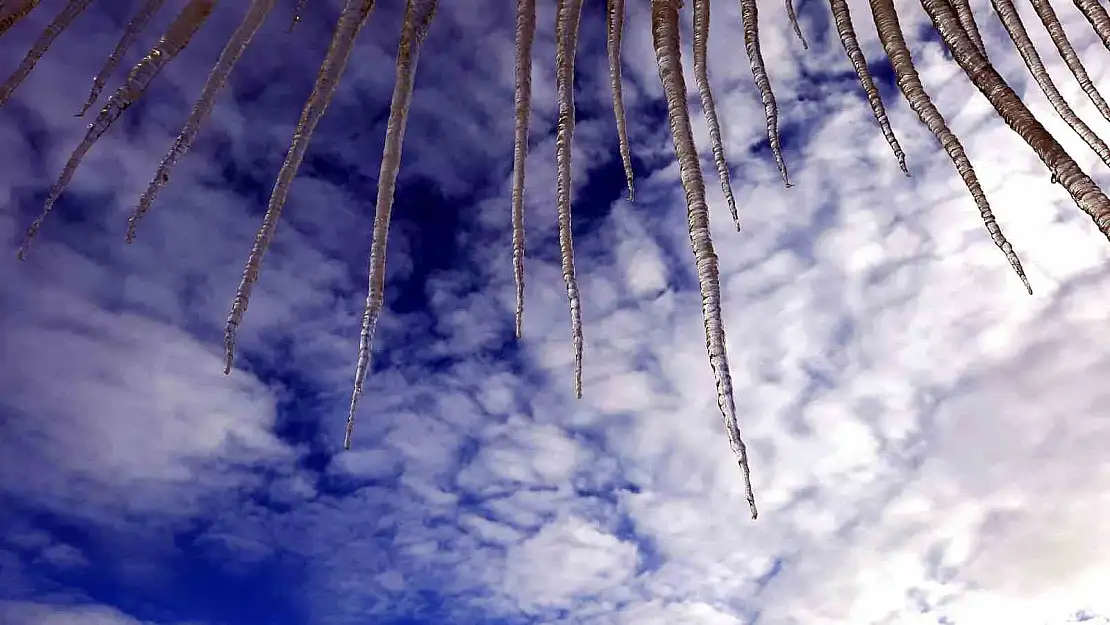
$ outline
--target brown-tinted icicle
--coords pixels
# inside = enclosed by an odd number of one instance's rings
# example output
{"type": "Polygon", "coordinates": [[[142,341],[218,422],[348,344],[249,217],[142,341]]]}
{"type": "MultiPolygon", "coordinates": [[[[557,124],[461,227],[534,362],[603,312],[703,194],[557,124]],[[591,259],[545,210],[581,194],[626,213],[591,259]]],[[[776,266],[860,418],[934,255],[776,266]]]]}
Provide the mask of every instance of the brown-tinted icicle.
{"type": "Polygon", "coordinates": [[[525,241],[524,218],[524,189],[531,105],[532,50],[535,30],[535,0],[517,0],[516,8],[514,113],[515,117],[513,174],[512,183],[512,224],[513,270],[516,295],[514,324],[516,338],[522,337],[524,297],[524,263],[525,241]]]}
{"type": "Polygon", "coordinates": [[[39,4],[40,0],[18,0],[9,6],[7,5],[0,9],[0,36],[25,17],[39,4]]]}
{"type": "Polygon", "coordinates": [[[1029,293],[1031,288],[1018,256],[1002,232],[996,220],[971,164],[960,142],[951,131],[922,84],[903,36],[893,0],[870,0],[873,18],[882,44],[896,77],[896,82],[908,104],[945,150],[976,203],[985,226],[993,241],[1001,250],[1029,293]]]}
{"type": "Polygon", "coordinates": [[[607,52],[610,75],[610,86],[618,135],[618,143],[624,169],[629,202],[634,200],[633,174],[623,95],[621,72],[621,53],[625,13],[625,0],[608,0],[607,11],[607,52]]]}
{"type": "Polygon", "coordinates": [[[298,0],[294,8],[290,24],[285,32],[292,32],[297,25],[301,22],[308,0],[298,0]]]}
{"type": "Polygon", "coordinates": [[[93,81],[93,86],[87,99],[77,115],[79,117],[84,116],[92,105],[96,101],[110,76],[131,46],[159,8],[164,4],[165,0],[146,0],[139,10],[128,23],[124,32],[113,51],[93,81]]]}
{"type": "Polygon", "coordinates": [[[972,10],[970,0],[949,0],[955,11],[961,25],[981,54],[988,56],[972,10]]]}
{"type": "Polygon", "coordinates": [[[67,3],[51,22],[37,40],[13,74],[0,86],[0,108],[6,104],[14,92],[27,77],[58,36],[87,8],[92,0],[68,0],[67,3]]]}
{"type": "Polygon", "coordinates": [[[1110,107],[1095,86],[1069,39],[1049,0],[1030,0],[1033,7],[1063,60],[1077,80],[1084,92],[1106,120],[1110,122],[1110,107]]]}
{"type": "Polygon", "coordinates": [[[808,44],[800,27],[793,2],[793,0],[785,0],[785,8],[789,22],[795,35],[800,42],[804,50],[808,50],[808,44]]]}
{"type": "Polygon", "coordinates": [[[666,97],[669,123],[688,210],[689,235],[695,259],[702,302],[707,349],[716,384],[717,400],[730,446],[738,460],[752,519],[758,516],[751,480],[746,447],[739,430],[726,347],[726,340],[721,312],[721,299],[717,258],[712,244],[703,179],[686,103],[686,92],[682,69],[679,35],[678,10],[681,0],[652,0],[652,33],[660,80],[666,97]]]}
{"type": "Polygon", "coordinates": [[[571,183],[571,150],[574,125],[574,61],[582,4],[582,0],[558,0],[556,12],[556,87],[558,102],[558,116],[556,142],[557,180],[556,187],[559,235],[562,273],[567,291],[571,320],[575,368],[574,373],[575,397],[582,398],[582,361],[583,341],[580,298],[575,269],[571,221],[572,188],[571,183]]]}
{"type": "Polygon", "coordinates": [[[225,327],[225,374],[230,373],[234,355],[236,331],[248,306],[253,285],[257,281],[263,257],[272,240],[293,180],[309,146],[313,132],[325,113],[337,88],[359,33],[365,24],[375,4],[375,0],[346,0],[327,52],[319,70],[313,89],[304,106],[293,136],[292,143],[276,179],[262,224],[256,236],[225,327]]]}
{"type": "Polygon", "coordinates": [[[345,431],[344,448],[351,449],[355,415],[371,360],[373,336],[384,301],[387,238],[397,178],[401,161],[403,143],[421,45],[427,34],[436,11],[438,0],[407,0],[396,60],[396,77],[379,174],[373,235],[370,256],[369,286],[363,315],[354,384],[345,431]]]}
{"type": "Polygon", "coordinates": [[[19,250],[18,257],[24,259],[43,222],[71,180],[82,159],[94,144],[129,107],[143,95],[151,82],[170,61],[187,46],[192,37],[212,11],[214,0],[192,0],[182,10],[161,39],[132,69],[124,85],[112,95],[98,116],[89,126],[85,137],[72,154],[59,178],[51,189],[40,215],[31,225],[19,250]]]}
{"type": "Polygon", "coordinates": [[[1072,129],[1099,157],[1110,168],[1110,147],[1081,119],[1076,114],[1060,93],[1042,62],[1012,0],[991,0],[999,19],[1018,50],[1029,71],[1057,113],[1072,129]]]}
{"type": "Polygon", "coordinates": [[[1074,0],[1074,4],[1083,14],[1107,49],[1110,49],[1110,15],[1101,5],[1098,0],[1074,0]]]}
{"type": "Polygon", "coordinates": [[[786,187],[791,187],[786,165],[782,155],[778,127],[778,109],[770,81],[766,72],[764,60],[762,56],[759,35],[757,0],[740,0],[741,16],[743,27],[745,48],[749,61],[754,80],[760,93],[765,112],[768,139],[772,153],[786,187]]]}
{"type": "Polygon", "coordinates": [[[253,0],[238,27],[228,40],[220,56],[210,72],[200,95],[176,140],[162,160],[156,173],[128,220],[126,239],[129,244],[134,241],[138,221],[148,212],[161,188],[168,183],[173,166],[188,153],[202,125],[206,121],[214,106],[216,97],[226,84],[230,74],[269,13],[275,5],[276,0],[253,0]]]}
{"type": "Polygon", "coordinates": [[[720,184],[737,231],[741,229],[735,200],[731,185],[729,171],[713,94],[708,80],[708,39],[710,24],[710,0],[693,0],[693,69],[703,111],[708,127],[712,150],[720,184]]]}
{"type": "Polygon", "coordinates": [[[1091,217],[1100,231],[1110,240],[1110,201],[1093,180],[1084,174],[1076,162],[1032,114],[1019,97],[986,58],[981,55],[962,29],[947,0],[921,0],[921,5],[929,15],[936,29],[969,79],[989,101],[1008,126],[1028,144],[1047,167],[1054,179],[1062,185],[1080,208],[1091,217]]]}
{"type": "Polygon", "coordinates": [[[848,57],[856,72],[874,116],[879,124],[883,136],[895,155],[902,172],[909,176],[904,153],[892,129],[883,103],[857,39],[847,0],[829,0],[831,10],[840,39],[848,57]]]}

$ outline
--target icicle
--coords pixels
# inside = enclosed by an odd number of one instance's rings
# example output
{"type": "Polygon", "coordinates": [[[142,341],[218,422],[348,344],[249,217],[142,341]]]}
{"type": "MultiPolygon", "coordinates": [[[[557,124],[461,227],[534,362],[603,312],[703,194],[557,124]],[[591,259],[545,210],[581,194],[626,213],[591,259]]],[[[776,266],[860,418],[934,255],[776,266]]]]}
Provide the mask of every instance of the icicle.
{"type": "Polygon", "coordinates": [[[839,36],[846,53],[856,72],[885,140],[893,151],[903,173],[909,175],[903,150],[893,132],[881,98],[871,75],[865,58],[858,44],[847,0],[829,0],[831,9],[839,36]]]}
{"type": "Polygon", "coordinates": [[[621,52],[625,11],[625,0],[608,0],[607,21],[607,51],[610,74],[610,85],[618,134],[619,149],[625,173],[629,201],[634,201],[633,173],[631,159],[631,153],[624,106],[621,73],[621,52]]]}
{"type": "Polygon", "coordinates": [[[519,339],[522,335],[524,296],[524,188],[530,116],[532,60],[532,50],[535,28],[535,0],[517,0],[516,10],[515,69],[515,113],[514,156],[512,190],[512,231],[514,280],[516,292],[515,333],[519,339]]]}
{"type": "Polygon", "coordinates": [[[896,82],[908,104],[945,150],[979,209],[981,218],[993,241],[1004,254],[1007,260],[1027,290],[1031,294],[1032,290],[1017,254],[1002,232],[996,220],[971,164],[959,140],[951,131],[922,84],[903,36],[893,0],[870,0],[872,13],[880,39],[896,77],[896,82]]]}
{"type": "Polygon", "coordinates": [[[721,186],[736,229],[740,231],[741,227],[734,196],[731,186],[727,162],[724,152],[722,137],[713,95],[709,82],[707,64],[708,39],[710,23],[710,0],[693,0],[693,66],[697,87],[699,91],[703,112],[707,122],[714,160],[721,186]]]}
{"type": "Polygon", "coordinates": [[[768,138],[771,149],[786,188],[793,186],[789,181],[787,168],[781,153],[778,125],[778,108],[766,70],[759,41],[757,0],[740,0],[741,14],[743,25],[745,47],[755,82],[760,92],[765,111],[768,138]]]}
{"type": "Polygon", "coordinates": [[[960,23],[976,47],[984,57],[987,57],[985,46],[976,23],[974,19],[974,15],[971,7],[970,0],[950,0],[960,23]]]}
{"type": "Polygon", "coordinates": [[[1110,49],[1110,16],[1104,8],[1099,4],[1098,0],[1074,0],[1074,4],[1083,14],[1107,49],[1110,49]]]}
{"type": "Polygon", "coordinates": [[[1066,32],[1048,0],[1030,0],[1033,6],[1059,53],[1085,93],[1106,120],[1110,122],[1110,107],[1096,88],[1067,36],[1066,32]]]}
{"type": "Polygon", "coordinates": [[[96,119],[89,126],[86,136],[72,154],[57,182],[51,189],[40,216],[31,225],[18,252],[19,259],[24,259],[28,250],[43,222],[72,178],[83,157],[94,144],[129,107],[143,95],[151,82],[169,62],[173,60],[179,52],[187,46],[192,37],[212,11],[214,0],[191,0],[169,27],[159,42],[132,69],[125,84],[112,95],[96,119]]]}
{"type": "Polygon", "coordinates": [[[1110,167],[1110,148],[1083,120],[1079,118],[1060,93],[1042,62],[1027,32],[1018,12],[1011,0],[991,0],[999,19],[1018,50],[1029,71],[1055,110],[1076,134],[1080,136],[1108,167],[1110,167]]]}
{"type": "Polygon", "coordinates": [[[288,152],[275,182],[265,215],[251,251],[225,327],[225,375],[230,373],[234,355],[236,331],[248,306],[253,284],[257,281],[263,257],[271,242],[292,182],[308,148],[314,130],[326,111],[335,92],[359,33],[366,22],[375,4],[375,0],[346,0],[326,55],[318,73],[312,92],[303,108],[288,152]]]}
{"type": "Polygon", "coordinates": [[[18,68],[0,87],[0,108],[6,104],[14,92],[27,77],[58,36],[87,8],[92,0],[69,0],[65,6],[52,21],[27,54],[18,68]]]}
{"type": "Polygon", "coordinates": [[[557,203],[562,272],[567,291],[572,325],[572,335],[575,364],[575,394],[580,399],[582,395],[582,358],[583,342],[579,293],[575,272],[571,219],[571,149],[574,126],[574,61],[582,4],[582,0],[559,0],[557,5],[556,40],[556,85],[559,109],[556,140],[557,180],[557,203]]]}
{"type": "Polygon", "coordinates": [[[76,116],[83,117],[99,96],[110,76],[138,36],[166,0],[147,0],[144,4],[129,22],[117,45],[94,80],[92,89],[86,101],[76,116]]]}
{"type": "Polygon", "coordinates": [[[354,419],[370,364],[374,331],[384,300],[384,293],[387,238],[396,183],[401,161],[403,142],[421,44],[426,36],[436,11],[438,0],[407,0],[396,64],[396,76],[378,181],[378,189],[370,264],[369,287],[363,316],[354,385],[348,414],[344,444],[345,449],[351,449],[354,419]]]}
{"type": "Polygon", "coordinates": [[[13,2],[11,6],[0,7],[0,36],[29,14],[39,3],[40,0],[20,0],[22,1],[13,2]]]}
{"type": "Polygon", "coordinates": [[[795,35],[800,42],[804,50],[808,50],[808,44],[798,22],[794,5],[792,0],[785,0],[785,7],[789,22],[795,35]]]}
{"type": "Polygon", "coordinates": [[[758,516],[750,475],[746,447],[741,437],[736,414],[721,309],[717,258],[712,243],[702,174],[686,105],[685,83],[682,72],[678,18],[679,0],[652,0],[652,30],[659,75],[667,101],[668,117],[688,210],[689,235],[695,259],[701,293],[707,350],[716,382],[718,404],[730,445],[739,462],[752,520],[758,516]]]}
{"type": "Polygon", "coordinates": [[[302,20],[302,16],[306,7],[308,0],[298,0],[294,8],[292,20],[286,32],[291,33],[294,29],[302,20]]]}
{"type": "Polygon", "coordinates": [[[129,244],[134,241],[138,221],[148,212],[161,188],[168,183],[173,166],[187,154],[202,125],[206,121],[214,106],[216,97],[225,86],[230,74],[276,2],[276,0],[253,0],[238,27],[228,40],[218,60],[211,70],[201,93],[175,142],[162,160],[157,172],[129,218],[126,237],[129,244]]]}

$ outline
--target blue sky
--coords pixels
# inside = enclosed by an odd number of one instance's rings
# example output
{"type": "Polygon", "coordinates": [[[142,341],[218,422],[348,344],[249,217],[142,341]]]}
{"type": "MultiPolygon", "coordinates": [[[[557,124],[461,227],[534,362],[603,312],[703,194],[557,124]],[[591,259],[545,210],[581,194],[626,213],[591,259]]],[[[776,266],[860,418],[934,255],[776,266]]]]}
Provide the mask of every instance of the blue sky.
{"type": "MultiPolygon", "coordinates": [[[[338,15],[338,1],[316,2],[292,35],[285,32],[293,2],[280,2],[244,57],[193,151],[181,162],[130,246],[123,242],[127,216],[177,132],[245,3],[226,3],[86,158],[25,263],[13,252],[85,126],[73,116],[137,2],[97,2],[62,36],[0,114],[0,236],[12,253],[0,267],[0,622],[18,625],[301,625],[363,623],[648,623],[729,625],[1102,622],[1110,612],[1110,475],[1105,303],[1110,296],[1107,243],[928,36],[917,3],[906,3],[902,16],[924,83],[964,144],[1037,293],[1029,298],[992,244],[952,166],[893,89],[865,4],[849,4],[914,177],[903,178],[867,107],[821,1],[796,3],[812,49],[801,51],[777,2],[761,10],[764,52],[782,111],[783,146],[795,188],[783,190],[763,135],[763,114],[744,55],[736,2],[714,2],[710,66],[744,231],[736,234],[714,177],[707,130],[694,96],[691,113],[707,180],[737,399],[762,517],[750,523],[738,473],[717,414],[682,197],[650,40],[647,3],[630,3],[624,54],[625,89],[637,182],[636,203],[625,202],[606,68],[602,3],[587,3],[578,52],[574,225],[585,329],[584,399],[574,400],[569,318],[559,267],[554,185],[554,2],[539,1],[528,178],[525,337],[515,341],[509,205],[512,140],[512,3],[442,3],[421,56],[389,241],[386,301],[351,452],[340,450],[365,290],[373,210],[402,4],[380,2],[300,171],[240,333],[235,371],[222,375],[222,326],[276,175],[338,15]]],[[[976,5],[987,46],[1000,69],[1089,174],[1110,185],[1096,157],[1054,116],[987,7],[976,5]]],[[[1029,7],[1018,4],[1043,57],[1071,105],[1105,138],[1110,130],[1067,73],[1029,7]]],[[[0,40],[0,74],[8,75],[63,2],[48,0],[0,40]]],[[[1110,80],[1109,56],[1071,6],[1058,9],[1095,82],[1110,80]]],[[[109,83],[112,90],[185,3],[173,0],[160,12],[109,83]]]]}

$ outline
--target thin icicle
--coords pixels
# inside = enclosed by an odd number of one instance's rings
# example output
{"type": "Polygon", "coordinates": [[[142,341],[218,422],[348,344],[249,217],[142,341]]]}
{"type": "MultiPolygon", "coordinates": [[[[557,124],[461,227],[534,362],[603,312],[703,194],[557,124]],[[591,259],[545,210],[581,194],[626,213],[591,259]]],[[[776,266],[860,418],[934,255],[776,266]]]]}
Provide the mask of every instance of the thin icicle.
{"type": "Polygon", "coordinates": [[[798,22],[794,5],[792,0],[785,0],[785,7],[789,22],[791,24],[794,34],[800,42],[804,50],[808,50],[808,43],[806,40],[798,22]]]}
{"type": "Polygon", "coordinates": [[[129,107],[143,95],[151,82],[188,44],[190,40],[212,11],[214,0],[191,0],[189,4],[182,10],[161,39],[132,69],[125,84],[112,95],[96,119],[89,125],[86,136],[72,154],[57,182],[51,189],[40,216],[31,225],[18,252],[19,260],[24,259],[43,222],[71,180],[82,159],[94,144],[129,107]]]}
{"type": "Polygon", "coordinates": [[[1049,0],[1030,0],[1033,7],[1065,63],[1080,85],[1084,92],[1106,120],[1110,122],[1110,107],[1098,91],[1073,47],[1049,0]]]}
{"type": "Polygon", "coordinates": [[[712,91],[709,83],[707,58],[710,21],[710,0],[693,0],[693,69],[704,115],[707,122],[713,155],[721,187],[737,231],[741,230],[735,199],[731,186],[727,161],[725,156],[720,127],[712,91]]]}
{"type": "Polygon", "coordinates": [[[134,240],[138,221],[148,212],[161,188],[168,183],[173,166],[188,153],[202,125],[206,121],[214,106],[216,97],[225,86],[232,71],[269,13],[275,5],[276,0],[253,0],[238,27],[228,40],[218,60],[211,70],[200,95],[176,140],[162,160],[157,172],[128,220],[126,239],[129,244],[134,240]]]}
{"type": "Polygon", "coordinates": [[[762,56],[759,35],[757,0],[740,0],[741,16],[743,26],[745,47],[754,80],[759,90],[765,110],[767,133],[771,149],[785,186],[791,187],[786,165],[782,155],[778,127],[778,108],[762,56]]]}
{"type": "Polygon", "coordinates": [[[1030,294],[1032,290],[1019,258],[1002,232],[996,220],[971,164],[958,138],[950,130],[940,112],[924,89],[903,35],[893,0],[869,0],[878,34],[896,77],[896,82],[909,105],[946,151],[978,207],[986,229],[1030,294]]]}
{"type": "Polygon", "coordinates": [[[625,110],[623,102],[623,93],[621,73],[621,53],[625,12],[625,0],[608,0],[607,13],[607,52],[610,74],[610,85],[618,134],[619,149],[625,173],[629,201],[634,201],[633,173],[631,159],[631,152],[627,129],[625,110]]]}
{"type": "Polygon", "coordinates": [[[524,189],[530,115],[532,66],[532,51],[536,21],[535,0],[517,0],[516,10],[515,69],[515,118],[512,196],[512,218],[513,268],[516,293],[515,332],[517,339],[522,336],[524,297],[524,189]]]}
{"type": "Polygon", "coordinates": [[[5,6],[7,11],[0,10],[0,36],[25,17],[39,4],[40,0],[22,0],[17,2],[13,2],[11,6],[5,6]]]}
{"type": "Polygon", "coordinates": [[[976,47],[985,58],[987,55],[985,46],[981,36],[971,7],[970,0],[950,0],[952,4],[960,23],[976,47]]]}
{"type": "Polygon", "coordinates": [[[571,148],[574,126],[574,61],[582,4],[582,0],[558,0],[556,12],[556,86],[558,101],[558,115],[556,145],[557,175],[557,208],[562,272],[567,291],[572,325],[572,335],[575,365],[574,382],[576,397],[582,398],[582,360],[583,340],[579,291],[576,278],[571,223],[571,148]]]}
{"type": "Polygon", "coordinates": [[[885,139],[895,155],[901,170],[908,176],[909,172],[906,165],[905,154],[893,132],[880,95],[871,75],[865,58],[858,43],[847,0],[829,0],[832,14],[841,42],[865,92],[868,101],[885,139]]]}
{"type": "Polygon", "coordinates": [[[110,76],[141,32],[166,0],[147,0],[128,23],[124,32],[113,51],[93,81],[93,86],[87,99],[77,115],[82,118],[99,96],[110,76]]]}
{"type": "Polygon", "coordinates": [[[999,19],[1018,50],[1029,71],[1057,113],[1072,129],[1099,157],[1110,168],[1110,148],[1073,110],[1060,93],[1042,62],[1012,0],[991,0],[999,19]]]}
{"type": "Polygon", "coordinates": [[[415,75],[421,46],[436,12],[438,0],[407,0],[405,13],[396,61],[396,77],[379,174],[373,238],[370,256],[369,288],[363,316],[354,385],[348,415],[344,443],[345,450],[351,448],[355,414],[370,364],[373,336],[384,299],[387,238],[409,108],[412,99],[415,75]]]}
{"type": "Polygon", "coordinates": [[[309,146],[313,132],[326,111],[337,88],[359,33],[366,22],[375,4],[375,0],[347,0],[340,16],[325,58],[320,68],[312,91],[304,106],[293,136],[292,143],[277,177],[262,224],[256,236],[225,327],[225,375],[230,373],[234,355],[236,331],[248,306],[253,285],[257,281],[263,257],[273,238],[281,212],[289,192],[292,182],[309,146]]]}
{"type": "Polygon", "coordinates": [[[1074,0],[1074,4],[1083,14],[1107,49],[1110,49],[1110,16],[1097,0],[1074,0]]]}
{"type": "Polygon", "coordinates": [[[36,41],[17,69],[0,87],[0,108],[6,104],[14,92],[27,77],[58,36],[87,8],[92,0],[69,0],[65,6],[56,16],[36,41]]]}
{"type": "Polygon", "coordinates": [[[751,483],[746,447],[739,430],[726,347],[726,340],[721,311],[721,299],[717,258],[712,244],[703,178],[686,105],[686,91],[681,62],[678,10],[681,0],[652,0],[652,33],[660,80],[667,100],[668,119],[687,205],[689,234],[696,265],[701,294],[707,349],[716,384],[717,400],[730,446],[739,463],[752,519],[757,518],[758,513],[751,483]]]}
{"type": "Polygon", "coordinates": [[[293,15],[290,24],[287,29],[286,33],[291,33],[294,29],[302,20],[302,16],[306,7],[308,0],[298,0],[294,8],[293,15]]]}

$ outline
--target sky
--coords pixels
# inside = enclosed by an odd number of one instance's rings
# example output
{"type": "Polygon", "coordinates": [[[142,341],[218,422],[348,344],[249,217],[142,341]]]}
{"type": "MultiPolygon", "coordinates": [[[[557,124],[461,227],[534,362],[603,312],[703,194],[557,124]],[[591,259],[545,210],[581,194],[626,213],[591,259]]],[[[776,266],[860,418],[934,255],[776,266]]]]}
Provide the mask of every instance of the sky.
{"type": "MultiPolygon", "coordinates": [[[[378,170],[393,79],[402,3],[379,1],[300,170],[239,334],[236,369],[222,375],[222,328],[267,199],[338,15],[338,0],[313,2],[299,27],[286,34],[293,2],[282,0],[249,48],[191,153],[181,162],[130,246],[124,243],[126,219],[178,131],[245,3],[221,3],[188,47],[88,155],[24,263],[14,251],[87,123],[73,116],[137,2],[93,2],[0,112],[0,238],[11,254],[0,259],[0,621],[7,625],[656,624],[680,625],[967,624],[1049,625],[1110,622],[1110,385],[1106,332],[1110,245],[947,57],[916,2],[898,4],[924,84],[965,146],[1005,233],[1020,255],[1036,294],[1028,296],[987,234],[954,168],[896,91],[864,1],[852,0],[853,17],[913,176],[903,177],[866,104],[822,1],[796,2],[809,51],[794,41],[780,2],[760,3],[763,50],[782,114],[782,140],[794,187],[784,190],[767,145],[762,109],[745,56],[737,2],[714,1],[709,63],[743,228],[736,233],[718,185],[690,67],[689,7],[681,13],[691,114],[706,179],[738,411],[762,515],[753,523],[717,410],[683,199],[650,37],[648,2],[629,2],[623,63],[636,182],[635,203],[626,201],[605,59],[603,2],[586,2],[577,59],[573,220],[585,337],[584,398],[574,399],[570,325],[559,265],[555,202],[554,2],[539,3],[526,200],[527,253],[524,337],[515,340],[510,225],[513,83],[513,2],[442,2],[421,55],[389,239],[386,300],[351,451],[341,449],[363,305],[378,170]]],[[[1110,175],[1094,154],[1053,114],[986,3],[975,2],[976,16],[996,67],[1087,172],[1109,189],[1110,175]]],[[[1067,101],[1104,138],[1110,130],[1067,72],[1027,2],[1018,8],[1067,101]]],[[[0,40],[0,75],[9,75],[63,1],[47,0],[0,40]]],[[[1059,14],[1096,84],[1110,83],[1110,55],[1069,2],[1059,14]]],[[[126,57],[104,94],[112,92],[185,2],[170,0],[126,57]]]]}

